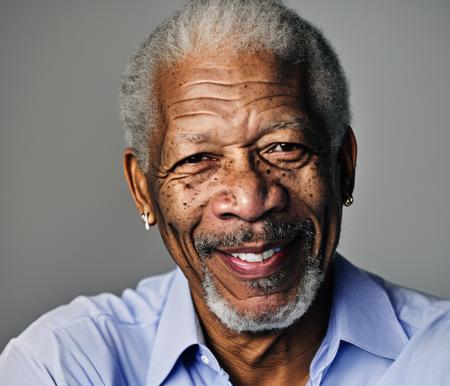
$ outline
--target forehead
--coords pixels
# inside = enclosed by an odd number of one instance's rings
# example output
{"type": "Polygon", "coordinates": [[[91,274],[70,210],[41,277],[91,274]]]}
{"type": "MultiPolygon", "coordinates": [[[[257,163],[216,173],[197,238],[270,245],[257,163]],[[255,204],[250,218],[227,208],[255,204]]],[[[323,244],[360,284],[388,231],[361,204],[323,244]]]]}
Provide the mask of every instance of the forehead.
{"type": "Polygon", "coordinates": [[[295,84],[298,72],[298,67],[281,60],[273,54],[262,52],[244,52],[235,54],[225,51],[223,52],[207,53],[203,55],[196,55],[188,56],[176,62],[167,68],[162,69],[157,74],[156,80],[160,87],[161,95],[163,99],[168,97],[171,92],[181,86],[185,86],[207,80],[233,84],[241,82],[257,81],[262,79],[275,82],[295,84]]]}
{"type": "Polygon", "coordinates": [[[219,127],[246,127],[258,125],[263,121],[267,126],[267,116],[276,114],[280,121],[295,118],[292,114],[293,106],[298,110],[298,105],[303,103],[302,70],[299,65],[293,65],[280,60],[274,54],[262,53],[247,53],[231,54],[227,52],[218,52],[209,54],[186,57],[158,72],[155,77],[161,116],[161,126],[157,132],[160,139],[177,130],[177,136],[196,137],[200,140],[202,135],[219,127]]]}

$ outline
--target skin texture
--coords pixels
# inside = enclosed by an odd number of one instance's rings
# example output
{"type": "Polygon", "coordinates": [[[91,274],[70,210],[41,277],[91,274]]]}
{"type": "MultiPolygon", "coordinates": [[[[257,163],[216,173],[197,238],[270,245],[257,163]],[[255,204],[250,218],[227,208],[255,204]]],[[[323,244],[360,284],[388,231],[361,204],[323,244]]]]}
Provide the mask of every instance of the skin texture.
{"type": "MultiPolygon", "coordinates": [[[[245,53],[234,55],[223,52],[188,57],[161,72],[156,78],[156,91],[161,102],[161,121],[150,140],[151,155],[148,175],[141,174],[131,148],[125,151],[124,162],[125,175],[139,213],[149,213],[148,220],[151,225],[157,223],[167,248],[188,279],[193,299],[209,345],[236,385],[278,385],[307,384],[310,363],[326,331],[330,305],[330,265],[339,237],[343,201],[352,194],[356,159],[356,143],[351,127],[347,132],[338,155],[330,155],[327,135],[313,125],[304,91],[305,80],[300,66],[289,65],[266,53],[245,53]],[[314,227],[315,237],[312,247],[312,254],[322,256],[322,268],[328,274],[311,308],[300,320],[284,330],[255,334],[234,332],[224,326],[216,316],[209,311],[203,299],[201,260],[194,247],[193,236],[199,233],[232,232],[244,227],[260,234],[265,219],[292,221],[309,219],[314,227]],[[291,122],[278,129],[279,123],[291,122]]],[[[291,265],[286,280],[268,293],[248,285],[248,280],[227,267],[217,251],[205,260],[219,292],[237,311],[258,315],[279,308],[295,296],[305,257],[302,240],[279,240],[281,246],[291,243],[286,257],[291,265]]],[[[242,246],[256,250],[268,249],[263,241],[251,241],[242,246]]]]}

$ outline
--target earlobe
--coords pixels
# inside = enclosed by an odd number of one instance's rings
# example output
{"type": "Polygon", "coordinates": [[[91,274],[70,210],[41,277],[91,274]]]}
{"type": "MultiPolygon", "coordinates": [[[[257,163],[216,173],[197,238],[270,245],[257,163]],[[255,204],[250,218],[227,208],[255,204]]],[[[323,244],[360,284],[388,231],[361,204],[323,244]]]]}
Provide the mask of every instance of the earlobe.
{"type": "Polygon", "coordinates": [[[153,212],[154,211],[149,211],[151,212],[145,212],[144,216],[146,217],[146,223],[151,226],[155,225],[156,223],[156,218],[153,212]]]}
{"type": "Polygon", "coordinates": [[[340,167],[340,184],[342,201],[346,206],[350,206],[353,201],[353,197],[352,197],[354,186],[357,155],[357,145],[354,133],[351,127],[349,126],[342,140],[342,143],[339,151],[338,160],[340,167]]]}
{"type": "Polygon", "coordinates": [[[156,219],[148,187],[148,181],[146,175],[140,170],[133,148],[127,148],[124,152],[123,166],[124,170],[124,175],[128,185],[130,192],[140,216],[143,222],[148,225],[156,225],[156,219]]]}

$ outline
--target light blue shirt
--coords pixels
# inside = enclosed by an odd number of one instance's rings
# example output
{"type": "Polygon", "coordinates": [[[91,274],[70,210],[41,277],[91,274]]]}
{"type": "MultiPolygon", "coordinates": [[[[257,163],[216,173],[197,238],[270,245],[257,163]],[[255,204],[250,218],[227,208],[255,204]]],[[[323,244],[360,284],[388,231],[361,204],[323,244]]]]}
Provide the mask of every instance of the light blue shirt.
{"type": "MultiPolygon", "coordinates": [[[[126,290],[120,298],[107,293],[94,297],[79,297],[68,305],[60,307],[46,314],[35,322],[17,338],[11,340],[0,357],[0,386],[78,385],[151,386],[163,385],[180,386],[195,385],[226,386],[231,384],[229,377],[206,345],[190,295],[187,281],[179,269],[167,274],[143,280],[135,290],[126,290]]],[[[326,386],[446,386],[450,385],[450,302],[441,300],[390,284],[380,278],[358,269],[337,254],[334,264],[333,302],[327,333],[311,364],[309,386],[321,385],[326,386]]]]}

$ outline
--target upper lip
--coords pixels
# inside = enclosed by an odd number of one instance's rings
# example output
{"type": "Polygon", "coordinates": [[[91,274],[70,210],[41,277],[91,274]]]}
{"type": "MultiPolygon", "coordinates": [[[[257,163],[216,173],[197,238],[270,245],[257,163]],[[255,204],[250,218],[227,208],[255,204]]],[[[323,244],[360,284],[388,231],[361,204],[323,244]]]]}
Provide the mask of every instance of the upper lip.
{"type": "Polygon", "coordinates": [[[236,247],[224,248],[218,249],[219,252],[223,252],[228,254],[237,253],[250,253],[259,254],[263,252],[277,247],[282,248],[292,240],[287,240],[285,241],[280,241],[269,243],[257,243],[249,245],[243,245],[236,247]]]}

